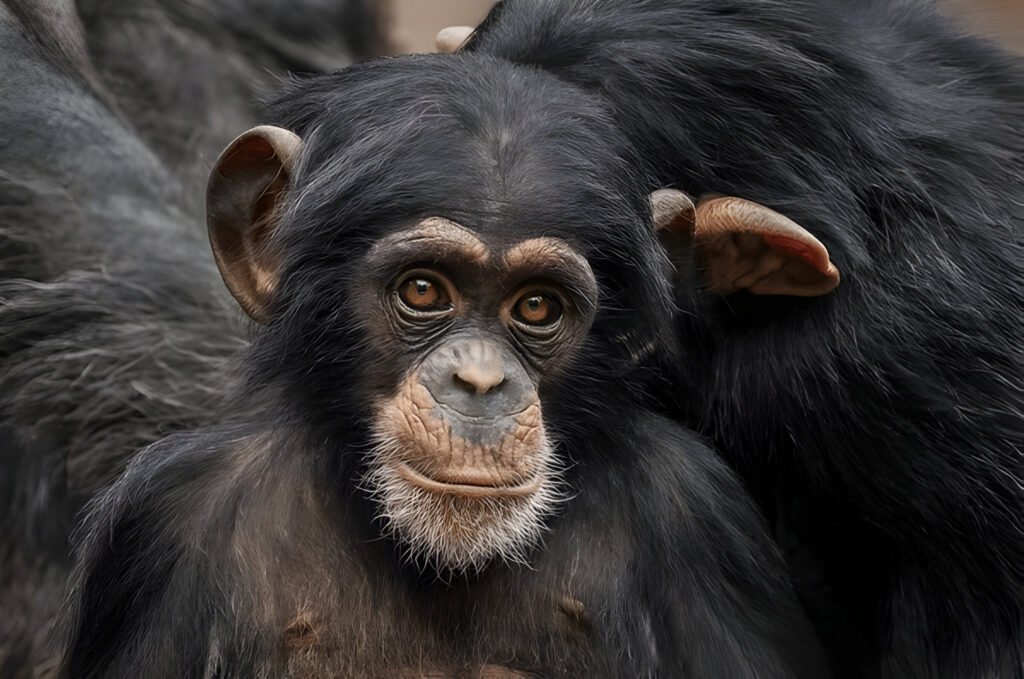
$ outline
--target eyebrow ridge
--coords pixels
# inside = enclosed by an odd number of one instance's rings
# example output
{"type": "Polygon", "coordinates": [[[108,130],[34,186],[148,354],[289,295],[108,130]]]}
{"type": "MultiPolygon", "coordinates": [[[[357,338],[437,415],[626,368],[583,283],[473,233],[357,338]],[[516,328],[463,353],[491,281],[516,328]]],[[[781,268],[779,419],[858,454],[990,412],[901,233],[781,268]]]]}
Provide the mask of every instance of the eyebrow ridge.
{"type": "Polygon", "coordinates": [[[482,265],[490,261],[490,252],[487,246],[471,231],[452,221],[438,217],[429,217],[411,227],[384,237],[371,248],[369,256],[372,260],[387,257],[394,249],[409,250],[422,243],[435,250],[442,251],[456,250],[465,260],[482,265]]]}
{"type": "Polygon", "coordinates": [[[503,264],[507,269],[534,268],[539,266],[553,266],[561,268],[568,261],[577,268],[584,270],[590,270],[587,260],[566,242],[560,239],[551,237],[538,237],[522,241],[508,248],[503,255],[503,264]]]}
{"type": "Polygon", "coordinates": [[[539,237],[526,240],[511,246],[503,255],[503,265],[509,271],[526,270],[530,272],[538,271],[543,273],[545,269],[559,272],[568,278],[566,282],[572,286],[576,294],[591,305],[596,304],[598,292],[595,277],[587,260],[568,243],[560,239],[551,237],[539,237]]]}

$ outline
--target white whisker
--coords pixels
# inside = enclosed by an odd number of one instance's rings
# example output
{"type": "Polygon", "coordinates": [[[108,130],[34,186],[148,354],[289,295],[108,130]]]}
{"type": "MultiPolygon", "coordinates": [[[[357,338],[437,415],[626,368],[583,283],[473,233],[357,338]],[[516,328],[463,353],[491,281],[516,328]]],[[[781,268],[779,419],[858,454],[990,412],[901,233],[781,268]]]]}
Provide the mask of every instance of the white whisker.
{"type": "Polygon", "coordinates": [[[368,470],[361,485],[377,503],[385,533],[394,537],[403,547],[403,557],[422,570],[429,564],[438,571],[454,575],[478,569],[493,561],[529,566],[529,552],[539,543],[546,528],[545,521],[566,497],[560,486],[556,456],[547,436],[542,434],[542,444],[537,452],[539,472],[544,480],[535,492],[523,496],[473,497],[429,491],[409,483],[397,470],[397,463],[405,457],[400,445],[385,432],[377,432],[368,470]]]}

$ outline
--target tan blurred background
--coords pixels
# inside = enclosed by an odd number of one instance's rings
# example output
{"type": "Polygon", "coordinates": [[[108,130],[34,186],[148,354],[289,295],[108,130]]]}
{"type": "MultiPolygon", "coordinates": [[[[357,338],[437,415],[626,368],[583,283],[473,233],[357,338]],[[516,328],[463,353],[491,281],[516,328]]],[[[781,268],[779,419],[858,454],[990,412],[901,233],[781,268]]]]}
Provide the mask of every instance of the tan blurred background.
{"type": "Polygon", "coordinates": [[[1007,44],[1019,51],[1024,53],[1024,0],[948,0],[954,9],[965,16],[978,32],[1001,39],[1007,44]]]}
{"type": "Polygon", "coordinates": [[[434,51],[434,39],[438,31],[448,26],[457,25],[475,25],[483,18],[487,11],[493,4],[495,0],[391,0],[391,7],[396,25],[396,41],[412,52],[423,52],[434,51]]]}
{"type": "MultiPolygon", "coordinates": [[[[483,16],[494,0],[391,0],[398,33],[397,37],[408,50],[418,52],[433,51],[435,35],[440,29],[450,25],[475,25],[483,16]]],[[[999,38],[1024,53],[1024,0],[944,0],[955,13],[960,14],[978,32],[999,38]]]]}

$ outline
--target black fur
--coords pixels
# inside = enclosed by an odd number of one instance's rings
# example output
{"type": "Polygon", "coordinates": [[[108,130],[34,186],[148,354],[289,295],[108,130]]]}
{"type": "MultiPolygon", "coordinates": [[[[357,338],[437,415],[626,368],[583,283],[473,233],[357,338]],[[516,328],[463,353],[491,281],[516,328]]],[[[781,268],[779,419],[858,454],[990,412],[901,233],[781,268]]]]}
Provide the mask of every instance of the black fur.
{"type": "Polygon", "coordinates": [[[375,0],[301,0],[283,3],[275,0],[133,0],[128,4],[119,0],[55,0],[49,4],[30,0],[5,0],[6,5],[31,33],[31,38],[42,46],[53,67],[90,86],[93,93],[133,127],[139,138],[160,157],[167,169],[187,186],[187,198],[198,219],[203,208],[201,195],[211,161],[234,136],[251,125],[259,110],[257,98],[271,93],[284,73],[326,73],[359,59],[380,54],[388,48],[387,28],[375,0]]]}
{"type": "Polygon", "coordinates": [[[681,285],[679,333],[685,352],[665,395],[679,417],[708,433],[744,477],[779,528],[779,539],[793,544],[790,562],[840,672],[853,676],[930,677],[1021,676],[1024,672],[1024,320],[1024,69],[1020,60],[956,29],[929,3],[906,0],[734,0],[553,2],[505,0],[478,31],[468,50],[540,67],[601,95],[661,186],[739,196],[769,205],[802,224],[826,244],[844,276],[840,289],[826,298],[807,300],[735,295],[722,300],[681,285]]]}
{"type": "Polygon", "coordinates": [[[488,663],[536,676],[823,677],[827,671],[772,544],[737,479],[695,436],[648,411],[644,401],[652,375],[635,358],[650,344],[671,343],[670,297],[640,175],[631,169],[630,151],[597,100],[537,71],[490,59],[440,56],[384,60],[294,85],[272,110],[271,121],[300,133],[306,142],[277,238],[285,266],[270,318],[245,355],[246,379],[237,396],[244,412],[222,425],[166,439],[140,454],[120,481],[94,505],[84,530],[64,674],[69,677],[124,676],[390,676],[433,669],[447,676],[466,676],[488,663]],[[573,364],[541,381],[541,400],[571,494],[527,565],[499,563],[454,580],[404,561],[402,546],[384,537],[360,485],[373,401],[393,391],[403,360],[370,338],[360,297],[361,259],[376,239],[425,216],[456,220],[497,244],[540,235],[563,238],[589,259],[602,293],[597,319],[573,364]],[[297,615],[311,642],[299,650],[288,643],[297,615]]]}
{"type": "MultiPolygon", "coordinates": [[[[1021,668],[1022,537],[1021,442],[1022,161],[1023,89],[1020,62],[957,32],[923,3],[857,1],[506,2],[471,48],[544,68],[600,96],[586,107],[610,108],[653,180],[619,187],[635,210],[645,190],[666,185],[738,195],[772,206],[802,223],[826,243],[845,277],[838,292],[819,300],[781,300],[736,295],[721,301],[679,285],[681,358],[668,366],[675,378],[658,383],[631,361],[651,338],[669,344],[657,321],[657,286],[645,289],[649,313],[636,320],[628,300],[615,324],[603,322],[594,341],[613,376],[594,414],[559,413],[560,433],[580,432],[580,445],[630,410],[618,406],[655,387],[673,415],[706,430],[744,476],[790,550],[790,561],[840,674],[860,676],[1018,676],[1021,668]]],[[[244,632],[277,633],[240,615],[240,637],[221,636],[223,573],[195,570],[178,558],[183,540],[216,561],[233,517],[258,515],[259,502],[306,484],[311,469],[281,452],[214,491],[202,480],[224,480],[222,443],[253,433],[247,417],[240,424],[168,441],[141,457],[137,467],[98,507],[87,554],[96,567],[83,583],[76,657],[114,668],[131,657],[149,660],[172,675],[183,647],[243,673],[279,641],[244,632]],[[101,596],[108,589],[167,615],[188,614],[195,626],[166,623],[167,636],[154,640],[138,609],[117,608],[101,596]],[[210,518],[176,531],[144,520],[166,518],[184,507],[210,518]],[[117,646],[120,656],[100,656],[105,635],[134,634],[144,645],[117,646]],[[133,555],[103,553],[107,526],[136,550],[133,555]],[[113,577],[126,564],[152,568],[122,587],[113,577]],[[202,601],[161,596],[191,590],[190,581],[212,596],[202,601]],[[98,623],[89,613],[126,616],[126,626],[98,623]],[[159,593],[161,568],[178,575],[159,593]]],[[[297,374],[273,360],[301,339],[290,332],[341,319],[332,313],[268,330],[249,357],[254,405],[292,423],[299,402],[339,416],[337,430],[358,432],[360,407],[347,391],[335,400],[326,380],[306,380],[314,389],[291,389],[306,402],[271,396],[297,374]]],[[[511,630],[517,614],[531,622],[526,604],[504,628],[471,623],[472,596],[440,608],[411,583],[408,611],[437,610],[446,632],[474,630],[473,642],[456,644],[455,663],[469,662],[496,639],[525,642],[541,667],[550,649],[529,630],[511,630]]],[[[367,216],[375,206],[397,220],[392,201],[362,206],[360,187],[396,180],[392,197],[460,207],[430,183],[448,178],[444,164],[384,165],[347,184],[346,214],[367,216]]],[[[303,310],[323,313],[323,301],[296,292],[304,271],[339,272],[292,231],[296,286],[282,297],[281,319],[303,310]]],[[[79,245],[51,253],[21,231],[0,246],[5,270],[74,257],[79,245]]],[[[386,592],[398,577],[390,546],[380,547],[352,592],[386,592]]],[[[344,371],[363,356],[359,343],[339,354],[313,343],[295,364],[344,371]]],[[[78,228],[58,201],[33,206],[34,223],[64,226],[71,236],[105,224],[87,214],[78,228]]],[[[389,633],[406,640],[405,652],[445,650],[424,628],[381,617],[389,633]]],[[[300,448],[334,474],[336,432],[316,430],[316,442],[300,448]]],[[[611,432],[607,452],[622,434],[635,446],[667,425],[644,414],[634,427],[611,432]]],[[[605,663],[578,646],[552,674],[605,663]]],[[[280,121],[306,130],[317,118],[313,105],[280,113],[280,121]]],[[[604,158],[607,148],[587,139],[572,148],[575,163],[604,158]]],[[[296,529],[291,538],[265,533],[282,555],[312,534],[296,529]]],[[[563,390],[591,394],[593,375],[574,371],[563,390]]],[[[576,511],[597,512],[592,495],[570,504],[560,520],[570,528],[576,511]]],[[[691,461],[709,459],[709,486],[722,485],[722,471],[690,441],[691,461]]],[[[589,249],[597,260],[629,241],[597,241],[589,249]]],[[[746,576],[773,590],[778,577],[769,569],[746,576]]],[[[349,149],[378,148],[388,137],[369,135],[349,149]]],[[[369,610],[399,612],[388,598],[367,603],[369,610]]],[[[735,511],[746,512],[734,489],[726,489],[735,511]]],[[[82,253],[109,241],[83,238],[82,253]]],[[[221,335],[200,330],[193,347],[221,335]]],[[[494,651],[498,661],[514,661],[508,647],[494,651]]],[[[338,81],[322,80],[324,103],[338,81]]],[[[439,122],[424,113],[410,129],[439,122]]],[[[301,101],[318,101],[315,81],[301,101]]],[[[354,525],[369,524],[359,513],[345,515],[354,525]]],[[[556,186],[571,187],[570,178],[555,174],[556,186]]],[[[83,302],[105,297],[85,291],[83,302]]]]}
{"type": "Polygon", "coordinates": [[[275,19],[261,2],[146,2],[142,3],[6,0],[0,3],[0,204],[0,471],[0,677],[22,677],[54,669],[54,653],[47,641],[50,625],[60,608],[69,565],[68,532],[81,505],[122,472],[131,453],[171,431],[199,426],[213,419],[214,408],[231,384],[230,357],[245,345],[243,329],[217,275],[202,228],[201,186],[212,160],[232,135],[255,122],[256,92],[291,67],[307,71],[336,67],[379,50],[381,37],[371,4],[362,1],[342,2],[320,12],[318,2],[288,3],[288,22],[275,19]],[[322,57],[308,65],[284,56],[277,43],[306,33],[305,24],[318,27],[320,39],[301,52],[322,57]]]}

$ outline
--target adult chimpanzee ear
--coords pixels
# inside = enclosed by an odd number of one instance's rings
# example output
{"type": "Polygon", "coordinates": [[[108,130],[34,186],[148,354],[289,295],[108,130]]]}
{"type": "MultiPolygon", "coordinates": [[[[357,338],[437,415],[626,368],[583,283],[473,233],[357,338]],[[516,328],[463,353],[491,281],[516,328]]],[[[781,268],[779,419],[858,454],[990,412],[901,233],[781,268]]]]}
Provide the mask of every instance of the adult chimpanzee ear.
{"type": "Polygon", "coordinates": [[[441,53],[454,53],[467,41],[475,29],[469,26],[451,26],[443,29],[437,34],[435,40],[437,51],[441,53]]]}
{"type": "Polygon", "coordinates": [[[698,254],[706,268],[706,281],[710,290],[720,294],[728,294],[743,289],[761,295],[818,296],[832,291],[839,283],[840,275],[823,244],[806,230],[788,218],[760,204],[733,197],[711,197],[694,203],[687,195],[672,190],[655,191],[651,198],[655,225],[672,255],[671,243],[679,241],[683,234],[692,238],[698,254]],[[675,235],[667,240],[665,231],[675,235]]]}
{"type": "Polygon", "coordinates": [[[226,285],[244,311],[257,322],[265,321],[267,305],[277,286],[279,275],[279,257],[268,247],[268,242],[279,221],[282,200],[289,186],[293,164],[302,143],[300,138],[290,131],[271,126],[260,126],[247,131],[233,141],[218,158],[210,176],[207,192],[208,230],[214,257],[226,285]]]}

